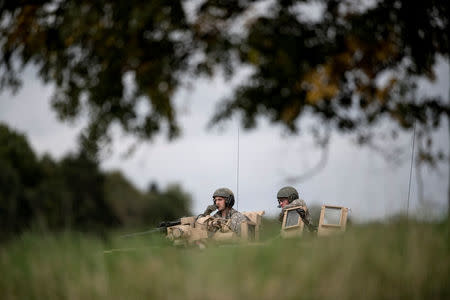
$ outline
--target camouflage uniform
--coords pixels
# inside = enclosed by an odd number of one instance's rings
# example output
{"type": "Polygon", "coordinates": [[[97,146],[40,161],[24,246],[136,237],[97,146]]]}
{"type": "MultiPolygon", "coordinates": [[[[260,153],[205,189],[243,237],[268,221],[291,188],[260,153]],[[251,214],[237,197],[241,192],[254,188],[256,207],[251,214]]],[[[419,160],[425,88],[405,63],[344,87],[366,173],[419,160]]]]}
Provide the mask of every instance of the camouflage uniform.
{"type": "MultiPolygon", "coordinates": [[[[229,226],[231,230],[240,236],[241,232],[241,223],[249,220],[246,216],[236,210],[230,207],[224,219],[230,220],[229,226]]],[[[215,218],[223,218],[221,212],[217,212],[217,213],[212,216],[215,218]]]]}
{"type": "Polygon", "coordinates": [[[286,209],[292,208],[297,206],[301,206],[305,207],[305,212],[306,214],[304,219],[311,224],[312,224],[312,219],[309,210],[307,210],[307,206],[305,201],[302,199],[295,199],[283,208],[279,216],[279,221],[282,222],[283,220],[284,214],[286,209]]]}

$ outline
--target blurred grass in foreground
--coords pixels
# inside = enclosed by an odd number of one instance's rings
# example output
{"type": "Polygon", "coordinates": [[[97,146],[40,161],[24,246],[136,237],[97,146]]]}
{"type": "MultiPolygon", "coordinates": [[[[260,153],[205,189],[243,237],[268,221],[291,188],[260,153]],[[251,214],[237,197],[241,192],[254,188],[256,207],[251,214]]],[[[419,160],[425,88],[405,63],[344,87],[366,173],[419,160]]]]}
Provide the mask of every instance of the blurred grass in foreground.
{"type": "Polygon", "coordinates": [[[300,299],[450,299],[449,270],[449,222],[442,224],[430,224],[404,223],[384,225],[380,224],[352,227],[343,235],[324,238],[309,236],[293,240],[269,239],[266,244],[257,246],[233,246],[211,247],[204,250],[174,248],[155,235],[129,239],[114,238],[103,240],[76,233],[63,233],[55,235],[26,234],[0,247],[0,294],[2,299],[209,299],[300,299]],[[130,249],[105,254],[104,250],[124,248],[130,249]]]}

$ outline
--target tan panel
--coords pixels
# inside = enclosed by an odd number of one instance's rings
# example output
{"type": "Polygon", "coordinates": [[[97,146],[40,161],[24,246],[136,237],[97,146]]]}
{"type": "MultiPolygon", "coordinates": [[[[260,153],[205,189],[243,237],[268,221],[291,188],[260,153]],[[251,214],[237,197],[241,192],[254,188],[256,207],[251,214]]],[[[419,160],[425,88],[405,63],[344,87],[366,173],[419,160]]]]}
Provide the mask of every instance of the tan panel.
{"type": "Polygon", "coordinates": [[[347,218],[348,212],[348,208],[342,207],[343,206],[322,205],[321,210],[320,218],[319,220],[318,235],[320,236],[324,236],[329,235],[335,233],[344,232],[346,229],[347,218]],[[324,224],[325,214],[325,209],[327,208],[340,209],[341,211],[340,220],[339,225],[331,224],[324,224]]]}
{"type": "Polygon", "coordinates": [[[214,234],[212,237],[213,240],[218,241],[232,241],[237,240],[237,235],[233,232],[232,231],[223,233],[219,231],[215,233],[214,234]]]}
{"type": "Polygon", "coordinates": [[[299,227],[286,229],[281,230],[281,235],[283,238],[287,238],[301,236],[303,232],[303,229],[304,225],[302,221],[301,224],[299,227]]]}
{"type": "Polygon", "coordinates": [[[244,240],[249,240],[249,226],[247,222],[244,222],[240,224],[241,230],[241,239],[244,240]]]}
{"type": "Polygon", "coordinates": [[[261,223],[257,221],[260,221],[262,217],[265,213],[265,211],[259,211],[257,212],[243,212],[242,214],[249,218],[252,222],[254,222],[259,225],[261,223]]]}
{"type": "Polygon", "coordinates": [[[189,225],[193,227],[195,222],[195,217],[191,216],[192,217],[183,217],[180,219],[181,223],[181,225],[189,225]]]}
{"type": "Polygon", "coordinates": [[[323,225],[324,217],[325,209],[325,205],[322,205],[321,208],[320,216],[319,221],[318,231],[319,233],[322,223],[323,225]]]}
{"type": "Polygon", "coordinates": [[[194,241],[203,239],[207,239],[208,238],[208,234],[206,230],[199,228],[193,228],[192,227],[191,232],[189,239],[190,241],[194,241]]]}
{"type": "MultiPolygon", "coordinates": [[[[254,223],[258,224],[255,226],[255,241],[259,241],[260,235],[261,226],[262,220],[262,214],[258,214],[256,217],[256,222],[254,223]]],[[[264,212],[263,213],[264,215],[264,212]]]]}
{"type": "Polygon", "coordinates": [[[241,241],[257,241],[259,238],[258,229],[259,227],[256,223],[248,221],[249,222],[245,222],[241,223],[241,241]]]}
{"type": "MultiPolygon", "coordinates": [[[[249,223],[255,225],[254,230],[255,231],[254,238],[255,241],[258,241],[260,236],[261,225],[262,221],[262,217],[265,213],[265,211],[258,211],[256,212],[243,212],[244,215],[248,217],[251,221],[253,223],[249,223]]],[[[245,239],[247,239],[248,240],[249,239],[248,234],[248,228],[246,228],[247,235],[245,239]]],[[[241,229],[241,238],[244,238],[242,234],[242,226],[241,229]]]]}
{"type": "MultiPolygon", "coordinates": [[[[303,206],[299,206],[295,207],[287,209],[286,210],[284,213],[282,224],[282,230],[287,229],[285,225],[286,224],[286,220],[289,212],[300,208],[306,211],[306,208],[303,206]]],[[[303,224],[303,222],[300,216],[299,217],[298,226],[302,226],[303,224]]]]}
{"type": "Polygon", "coordinates": [[[288,214],[288,212],[301,208],[305,210],[307,209],[303,206],[299,206],[291,208],[290,208],[286,210],[283,217],[282,228],[280,233],[283,238],[297,237],[302,235],[304,228],[304,223],[300,216],[298,214],[298,221],[297,225],[293,226],[286,227],[286,223],[288,214]]]}
{"type": "Polygon", "coordinates": [[[346,229],[347,220],[348,212],[348,208],[343,208],[342,219],[341,218],[341,223],[343,227],[343,231],[347,230],[346,229]]]}

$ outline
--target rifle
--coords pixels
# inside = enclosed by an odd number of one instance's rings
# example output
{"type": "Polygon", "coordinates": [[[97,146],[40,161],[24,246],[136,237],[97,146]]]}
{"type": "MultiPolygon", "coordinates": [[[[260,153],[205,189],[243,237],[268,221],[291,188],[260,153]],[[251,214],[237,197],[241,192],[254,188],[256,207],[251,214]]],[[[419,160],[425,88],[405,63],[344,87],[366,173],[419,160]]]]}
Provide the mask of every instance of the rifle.
{"type": "Polygon", "coordinates": [[[158,228],[165,228],[178,225],[181,225],[181,219],[177,219],[179,220],[171,221],[165,221],[161,222],[158,228]]]}
{"type": "Polygon", "coordinates": [[[122,235],[119,237],[122,238],[131,237],[136,236],[150,234],[157,232],[163,232],[169,227],[179,225],[181,224],[181,219],[177,219],[179,220],[171,221],[164,221],[160,223],[158,227],[145,231],[141,232],[133,233],[122,235]]]}

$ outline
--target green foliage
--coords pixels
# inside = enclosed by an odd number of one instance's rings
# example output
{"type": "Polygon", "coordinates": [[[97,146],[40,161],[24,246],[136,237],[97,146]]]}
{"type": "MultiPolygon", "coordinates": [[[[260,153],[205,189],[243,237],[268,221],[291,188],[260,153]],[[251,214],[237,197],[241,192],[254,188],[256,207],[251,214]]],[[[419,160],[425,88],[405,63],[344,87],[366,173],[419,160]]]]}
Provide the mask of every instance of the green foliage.
{"type": "Polygon", "coordinates": [[[191,215],[190,210],[192,199],[189,194],[182,190],[181,186],[177,184],[172,184],[167,187],[165,191],[157,193],[149,191],[146,196],[149,203],[147,218],[148,221],[155,225],[162,221],[169,221],[177,219],[181,217],[191,215]]]}
{"type": "Polygon", "coordinates": [[[77,155],[69,155],[60,162],[54,162],[50,157],[45,156],[39,161],[23,135],[19,135],[5,126],[0,124],[0,208],[1,230],[3,234],[11,234],[35,226],[45,229],[71,228],[95,231],[99,227],[110,226],[115,223],[114,217],[104,199],[102,187],[104,179],[98,168],[98,164],[82,153],[77,155]]]}
{"type": "MultiPolygon", "coordinates": [[[[357,133],[360,143],[371,143],[372,131],[380,120],[390,119],[398,128],[411,129],[416,120],[422,132],[427,133],[440,125],[441,119],[449,114],[448,102],[432,95],[416,96],[416,86],[421,78],[433,79],[437,56],[449,59],[448,18],[450,14],[447,1],[385,0],[369,3],[354,0],[340,1],[319,0],[273,1],[264,15],[255,15],[256,7],[266,1],[204,1],[196,7],[184,1],[155,1],[145,2],[134,0],[110,1],[65,0],[61,1],[44,0],[39,2],[15,1],[0,1],[0,89],[18,86],[20,67],[29,64],[37,66],[41,79],[57,85],[52,104],[62,119],[75,119],[84,109],[89,112],[90,121],[82,141],[93,151],[97,151],[96,142],[108,139],[109,127],[118,123],[125,131],[148,139],[165,128],[169,137],[176,137],[179,131],[173,99],[175,92],[194,76],[199,74],[214,75],[218,68],[231,76],[241,65],[252,66],[252,77],[237,87],[213,117],[213,121],[226,119],[235,113],[242,113],[244,127],[255,127],[257,118],[262,115],[294,132],[298,131],[298,121],[306,112],[315,117],[317,127],[333,127],[343,132],[357,133]],[[313,21],[303,7],[309,6],[323,11],[322,16],[313,21]],[[139,103],[147,107],[147,112],[138,111],[139,103]],[[246,24],[239,31],[236,24],[246,24]]],[[[439,155],[421,155],[432,163],[439,155]]]]}
{"type": "Polygon", "coordinates": [[[142,223],[142,212],[147,210],[148,204],[144,197],[144,195],[138,190],[118,171],[114,171],[106,174],[104,189],[105,196],[108,202],[108,205],[113,209],[114,213],[118,218],[121,224],[125,224],[134,225],[142,223]]]}
{"type": "Polygon", "coordinates": [[[163,191],[159,189],[156,183],[152,183],[148,192],[142,192],[134,187],[120,172],[114,171],[106,175],[105,193],[109,206],[114,210],[114,215],[118,217],[120,223],[128,226],[147,225],[155,226],[164,221],[169,221],[177,219],[181,217],[191,215],[190,209],[192,202],[192,197],[177,184],[168,185],[163,191]]]}
{"type": "Polygon", "coordinates": [[[301,239],[286,240],[280,239],[256,246],[244,246],[211,247],[204,250],[194,249],[176,249],[157,239],[136,242],[122,239],[101,241],[92,237],[69,233],[46,236],[27,234],[0,247],[0,269],[4,271],[0,277],[0,291],[3,299],[134,299],[139,298],[166,299],[285,299],[447,299],[450,295],[448,280],[450,274],[449,245],[449,224],[396,223],[388,225],[370,225],[354,227],[343,235],[321,238],[307,236],[301,239]]]}
{"type": "Polygon", "coordinates": [[[4,125],[0,123],[0,232],[16,231],[21,227],[29,225],[29,221],[36,199],[34,192],[38,185],[41,174],[37,158],[23,135],[17,134],[4,125]]]}
{"type": "Polygon", "coordinates": [[[42,230],[56,230],[67,229],[97,232],[119,225],[127,226],[148,225],[154,225],[164,220],[177,218],[190,214],[191,197],[177,185],[171,185],[161,192],[156,187],[147,193],[139,192],[119,171],[105,174],[99,169],[98,162],[94,160],[83,151],[77,154],[69,154],[60,161],[56,162],[46,155],[39,161],[23,135],[17,134],[4,125],[0,125],[0,238],[12,235],[31,228],[42,230]]]}
{"type": "Polygon", "coordinates": [[[68,196],[64,204],[67,208],[67,212],[64,219],[69,219],[69,224],[72,222],[85,230],[94,229],[95,224],[101,224],[105,226],[110,226],[118,223],[109,206],[107,206],[103,188],[104,184],[104,176],[99,169],[98,163],[90,159],[82,152],[77,155],[70,155],[64,158],[59,164],[61,175],[67,188],[68,196]]]}

